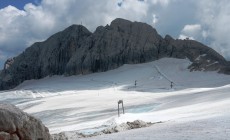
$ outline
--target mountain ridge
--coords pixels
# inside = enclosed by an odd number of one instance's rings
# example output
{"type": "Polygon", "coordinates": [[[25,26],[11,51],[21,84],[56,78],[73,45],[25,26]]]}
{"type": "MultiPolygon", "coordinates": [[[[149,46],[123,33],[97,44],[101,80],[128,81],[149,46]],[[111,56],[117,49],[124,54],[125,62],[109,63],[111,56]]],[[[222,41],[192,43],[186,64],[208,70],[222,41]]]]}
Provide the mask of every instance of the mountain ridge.
{"type": "Polygon", "coordinates": [[[165,57],[169,57],[183,59],[189,59],[192,63],[188,68],[192,71],[196,70],[209,71],[217,71],[226,74],[230,74],[229,62],[224,59],[224,57],[219,54],[214,50],[194,40],[183,40],[173,39],[171,36],[167,35],[163,38],[157,32],[153,27],[145,23],[139,22],[133,22],[119,18],[112,21],[110,25],[100,26],[92,33],[88,29],[81,25],[73,25],[53,35],[43,42],[38,42],[33,44],[17,57],[7,60],[1,73],[0,74],[0,90],[12,89],[24,81],[32,79],[38,79],[52,75],[66,75],[66,76],[82,74],[86,74],[105,71],[117,68],[124,64],[132,64],[148,62],[160,59],[165,57]]]}

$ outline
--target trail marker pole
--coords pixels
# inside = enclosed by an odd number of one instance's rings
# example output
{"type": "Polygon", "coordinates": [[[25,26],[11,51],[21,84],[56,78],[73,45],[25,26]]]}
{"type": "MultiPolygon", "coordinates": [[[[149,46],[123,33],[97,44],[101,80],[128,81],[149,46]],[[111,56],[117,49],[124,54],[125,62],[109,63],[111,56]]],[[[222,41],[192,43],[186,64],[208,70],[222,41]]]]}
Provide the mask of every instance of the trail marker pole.
{"type": "Polygon", "coordinates": [[[173,83],[172,81],[170,86],[171,86],[172,89],[173,85],[173,83]]]}

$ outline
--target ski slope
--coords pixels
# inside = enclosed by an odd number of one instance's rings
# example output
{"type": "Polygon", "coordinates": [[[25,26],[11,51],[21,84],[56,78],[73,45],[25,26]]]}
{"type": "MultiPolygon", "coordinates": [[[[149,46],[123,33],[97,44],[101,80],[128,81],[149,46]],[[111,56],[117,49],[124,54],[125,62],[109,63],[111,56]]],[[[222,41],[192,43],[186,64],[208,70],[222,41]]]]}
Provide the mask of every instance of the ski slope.
{"type": "MultiPolygon", "coordinates": [[[[105,135],[89,138],[88,139],[147,139],[163,139],[167,140],[178,139],[228,139],[230,135],[230,113],[229,109],[230,103],[230,76],[216,73],[218,72],[190,72],[187,68],[190,62],[186,60],[167,58],[156,61],[142,64],[128,65],[124,65],[117,69],[106,72],[96,73],[87,75],[71,76],[72,77],[57,76],[47,77],[40,80],[32,80],[26,81],[11,91],[5,91],[0,93],[0,102],[8,102],[14,104],[26,112],[35,116],[40,119],[49,129],[52,134],[61,132],[72,131],[82,132],[87,134],[103,130],[103,129],[129,121],[133,121],[139,119],[148,122],[163,122],[147,128],[143,128],[139,130],[131,130],[109,135],[105,135]],[[117,101],[123,98],[125,109],[125,114],[118,118],[117,115],[117,101]],[[174,84],[173,88],[170,88],[171,80],[174,84]],[[137,85],[135,87],[135,81],[137,81],[137,85]]],[[[73,134],[67,132],[71,140],[74,139],[73,134]]]]}

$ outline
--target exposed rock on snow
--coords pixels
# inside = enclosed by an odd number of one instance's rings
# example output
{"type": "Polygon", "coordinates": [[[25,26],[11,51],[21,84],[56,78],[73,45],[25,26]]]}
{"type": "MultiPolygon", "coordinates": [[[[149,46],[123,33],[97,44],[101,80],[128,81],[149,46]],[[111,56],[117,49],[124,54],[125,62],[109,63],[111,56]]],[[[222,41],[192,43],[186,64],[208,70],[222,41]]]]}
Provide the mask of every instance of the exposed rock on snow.
{"type": "Polygon", "coordinates": [[[47,128],[43,125],[41,121],[31,116],[26,113],[22,112],[21,110],[14,106],[10,104],[0,104],[0,140],[36,140],[40,139],[45,140],[50,140],[50,136],[48,128],[47,128]]]}
{"type": "Polygon", "coordinates": [[[193,63],[190,68],[192,70],[198,70],[215,71],[220,70],[220,72],[230,74],[230,68],[228,63],[222,56],[212,49],[198,42],[191,40],[175,40],[168,35],[164,39],[159,35],[156,30],[149,25],[139,22],[133,22],[122,19],[115,19],[111,24],[104,27],[100,25],[93,34],[81,25],[73,25],[62,31],[55,34],[43,42],[36,43],[27,49],[13,60],[7,61],[4,69],[0,74],[0,90],[10,89],[15,87],[26,80],[35,79],[39,79],[51,75],[70,75],[85,74],[105,71],[117,68],[124,64],[133,64],[153,61],[161,58],[168,57],[184,59],[187,58],[193,63]],[[204,54],[207,54],[201,58],[196,62],[196,58],[204,54]],[[216,61],[219,62],[214,65],[207,65],[216,61]],[[207,63],[206,59],[210,60],[210,63],[207,63]]]}
{"type": "MultiPolygon", "coordinates": [[[[96,132],[92,134],[90,134],[88,135],[77,132],[60,132],[62,133],[52,135],[53,139],[54,140],[68,140],[69,138],[74,139],[80,138],[91,137],[99,135],[115,133],[128,130],[135,129],[139,128],[148,127],[155,123],[148,122],[148,123],[141,120],[136,120],[132,122],[123,123],[117,126],[111,127],[112,128],[107,128],[103,130],[100,132],[96,132]]],[[[157,122],[160,123],[162,122],[157,122]]]]}
{"type": "Polygon", "coordinates": [[[123,123],[117,126],[103,130],[102,132],[105,134],[109,134],[123,131],[127,130],[140,128],[144,127],[148,127],[152,125],[153,124],[149,122],[147,123],[141,120],[136,120],[132,122],[123,123]]]}
{"type": "MultiPolygon", "coordinates": [[[[52,136],[52,139],[55,140],[68,140],[68,136],[65,136],[67,135],[63,132],[57,134],[53,134],[52,136]]],[[[80,138],[79,136],[78,138],[80,138]]]]}

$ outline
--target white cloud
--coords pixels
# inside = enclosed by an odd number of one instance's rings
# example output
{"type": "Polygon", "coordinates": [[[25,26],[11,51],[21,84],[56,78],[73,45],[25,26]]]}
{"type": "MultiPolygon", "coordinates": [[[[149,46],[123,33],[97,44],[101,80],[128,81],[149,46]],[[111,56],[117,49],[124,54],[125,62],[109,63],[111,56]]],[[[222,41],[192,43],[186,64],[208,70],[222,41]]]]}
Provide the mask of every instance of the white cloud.
{"type": "Polygon", "coordinates": [[[190,25],[185,25],[182,31],[182,33],[190,34],[193,35],[198,34],[201,30],[201,25],[199,24],[194,24],[190,25]]]}
{"type": "Polygon", "coordinates": [[[20,24],[21,23],[17,22],[20,18],[22,18],[27,14],[23,11],[19,10],[16,8],[12,6],[8,6],[3,9],[0,10],[0,36],[0,51],[5,52],[1,50],[13,50],[16,48],[11,46],[15,45],[14,44],[13,38],[14,39],[16,38],[16,40],[21,37],[16,37],[15,34],[19,34],[20,32],[20,24]]]}
{"type": "Polygon", "coordinates": [[[109,24],[113,20],[116,18],[124,18],[133,21],[139,21],[148,23],[155,27],[163,35],[169,34],[175,37],[195,39],[203,42],[209,45],[228,57],[230,58],[230,41],[228,34],[230,31],[230,13],[229,15],[230,4],[228,0],[186,0],[188,1],[180,0],[102,0],[98,1],[94,0],[86,0],[82,1],[74,0],[42,0],[40,5],[36,6],[30,3],[24,6],[24,10],[20,10],[12,6],[10,6],[0,9],[0,57],[3,59],[18,54],[34,42],[43,40],[47,38],[51,35],[73,24],[82,24],[92,31],[94,31],[97,26],[109,24]]]}
{"type": "Polygon", "coordinates": [[[199,7],[199,11],[197,14],[197,18],[200,19],[200,23],[205,27],[206,27],[205,33],[202,34],[205,36],[210,40],[209,43],[211,47],[212,47],[227,58],[228,59],[230,59],[230,42],[229,35],[228,35],[230,31],[230,11],[229,13],[230,5],[229,0],[202,0],[201,2],[200,0],[198,7],[199,7]]]}
{"type": "Polygon", "coordinates": [[[198,38],[202,35],[201,26],[200,24],[188,24],[190,25],[185,25],[181,32],[180,37],[179,35],[179,39],[184,39],[189,38],[193,40],[194,40],[198,38]]]}
{"type": "Polygon", "coordinates": [[[156,25],[158,21],[158,17],[154,14],[153,15],[153,26],[155,26],[156,25]]]}
{"type": "Polygon", "coordinates": [[[29,3],[24,6],[24,10],[19,10],[13,6],[9,6],[0,10],[0,50],[7,56],[16,55],[30,45],[36,41],[41,41],[47,38],[51,35],[73,24],[78,24],[82,23],[84,25],[92,31],[94,31],[97,26],[109,24],[113,20],[116,18],[125,18],[134,21],[141,21],[147,16],[148,6],[147,2],[143,1],[133,0],[125,0],[120,8],[118,5],[119,0],[100,0],[100,2],[92,0],[77,1],[75,0],[43,0],[39,6],[36,6],[31,3],[29,3]]]}
{"type": "Polygon", "coordinates": [[[207,38],[209,35],[208,31],[203,30],[202,32],[202,36],[204,39],[208,39],[207,38]]]}
{"type": "Polygon", "coordinates": [[[170,0],[149,0],[155,5],[159,4],[163,6],[167,6],[169,4],[170,0]]]}

